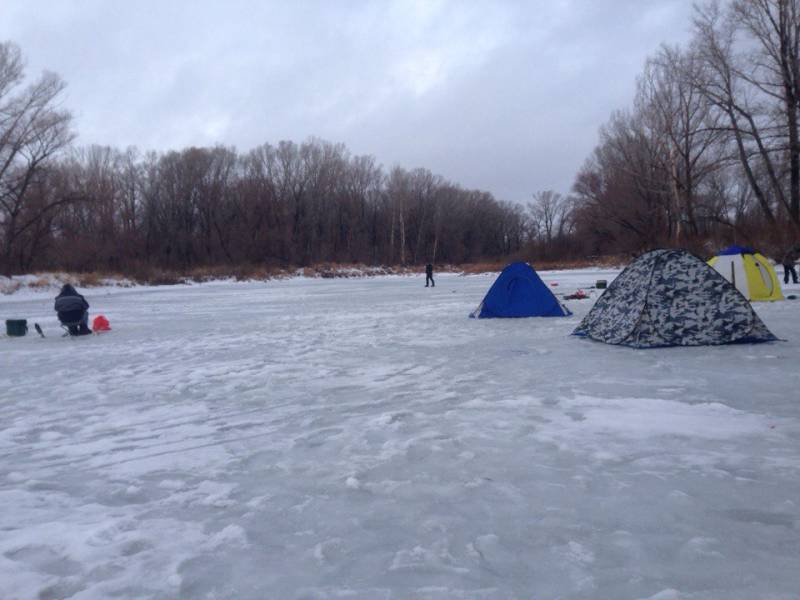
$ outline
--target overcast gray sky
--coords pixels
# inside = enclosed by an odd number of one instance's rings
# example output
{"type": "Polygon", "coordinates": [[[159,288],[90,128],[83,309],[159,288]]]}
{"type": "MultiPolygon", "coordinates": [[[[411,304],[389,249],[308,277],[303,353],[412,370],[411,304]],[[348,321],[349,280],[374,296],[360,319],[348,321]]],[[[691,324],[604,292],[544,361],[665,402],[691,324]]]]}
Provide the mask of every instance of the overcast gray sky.
{"type": "Polygon", "coordinates": [[[629,105],[642,63],[662,42],[677,43],[688,39],[692,0],[531,0],[527,2],[413,1],[329,1],[311,2],[131,0],[1,0],[0,5],[0,39],[20,44],[32,75],[46,68],[58,72],[69,84],[64,104],[75,113],[79,144],[104,144],[161,150],[220,143],[243,150],[284,139],[301,141],[312,135],[346,144],[353,153],[374,155],[384,166],[425,167],[467,187],[489,190],[502,199],[524,201],[537,189],[569,190],[575,173],[595,145],[598,128],[614,109],[629,105]]]}

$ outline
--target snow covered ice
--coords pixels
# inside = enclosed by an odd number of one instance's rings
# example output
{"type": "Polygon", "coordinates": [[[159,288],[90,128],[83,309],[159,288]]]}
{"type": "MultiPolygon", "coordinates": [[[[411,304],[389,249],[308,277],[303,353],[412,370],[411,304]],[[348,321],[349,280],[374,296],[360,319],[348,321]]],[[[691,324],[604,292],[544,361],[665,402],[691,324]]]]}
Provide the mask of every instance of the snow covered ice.
{"type": "MultiPolygon", "coordinates": [[[[574,317],[513,320],[468,320],[493,278],[440,274],[434,289],[423,288],[424,277],[284,281],[84,291],[95,314],[108,316],[114,332],[82,339],[62,339],[52,309],[52,293],[24,292],[0,299],[2,316],[39,322],[48,335],[0,340],[0,599],[16,599],[462,599],[799,599],[800,590],[800,300],[755,305],[768,327],[786,342],[757,345],[639,350],[610,346],[569,336],[593,301],[567,301],[574,317]]],[[[572,292],[614,272],[584,270],[541,274],[560,293],[572,292]]]]}

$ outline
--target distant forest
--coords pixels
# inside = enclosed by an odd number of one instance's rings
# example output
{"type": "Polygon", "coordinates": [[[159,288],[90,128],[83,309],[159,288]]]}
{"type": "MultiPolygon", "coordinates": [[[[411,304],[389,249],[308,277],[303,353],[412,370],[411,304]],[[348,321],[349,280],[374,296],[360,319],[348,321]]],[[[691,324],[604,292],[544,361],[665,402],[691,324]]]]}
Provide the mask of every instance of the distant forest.
{"type": "Polygon", "coordinates": [[[0,268],[7,274],[44,269],[128,272],[153,268],[182,270],[205,266],[265,265],[285,267],[330,262],[381,265],[413,265],[430,262],[458,264],[516,258],[558,260],[635,254],[656,246],[684,246],[706,255],[727,241],[750,244],[775,257],[800,237],[800,0],[735,0],[705,3],[695,8],[691,40],[683,47],[662,47],[645,62],[631,106],[615,112],[600,130],[598,146],[579,171],[569,194],[538,190],[525,204],[498,200],[488,192],[466,189],[424,169],[383,168],[372,156],[354,156],[342,145],[320,140],[266,144],[244,153],[221,146],[158,153],[96,146],[76,148],[70,113],[59,107],[65,83],[52,72],[27,81],[22,51],[12,42],[0,43],[0,268]]]}

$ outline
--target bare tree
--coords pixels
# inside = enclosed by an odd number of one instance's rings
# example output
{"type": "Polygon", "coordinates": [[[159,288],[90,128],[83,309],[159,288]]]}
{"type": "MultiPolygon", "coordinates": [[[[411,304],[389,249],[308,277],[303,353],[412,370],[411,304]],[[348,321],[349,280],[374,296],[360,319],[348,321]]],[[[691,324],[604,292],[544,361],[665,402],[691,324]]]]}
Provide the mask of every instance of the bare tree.
{"type": "Polygon", "coordinates": [[[53,156],[70,143],[73,137],[70,128],[71,115],[59,109],[57,102],[65,84],[57,75],[45,72],[40,78],[29,85],[24,85],[24,63],[19,47],[7,42],[0,44],[0,225],[2,229],[2,261],[4,270],[9,273],[14,267],[15,244],[29,229],[34,228],[49,213],[60,205],[70,201],[70,197],[47,197],[38,202],[29,202],[31,188],[39,182],[53,156]]]}
{"type": "Polygon", "coordinates": [[[795,228],[800,228],[800,166],[797,142],[797,88],[794,79],[798,53],[798,31],[800,27],[794,0],[743,0],[730,3],[726,10],[717,2],[712,2],[696,10],[694,48],[702,65],[692,82],[725,121],[724,130],[766,220],[774,226],[778,221],[776,211],[782,211],[795,228]]]}
{"type": "Polygon", "coordinates": [[[789,158],[789,188],[788,211],[791,220],[800,228],[800,136],[798,132],[798,113],[800,98],[800,11],[797,0],[735,0],[732,4],[729,18],[758,46],[747,57],[746,67],[741,71],[741,77],[771,101],[775,109],[777,123],[784,132],[780,135],[789,158]]]}
{"type": "Polygon", "coordinates": [[[399,238],[398,242],[399,248],[399,262],[404,265],[406,261],[406,215],[408,200],[411,193],[410,188],[410,174],[400,167],[394,167],[390,173],[387,183],[387,194],[391,208],[390,261],[394,256],[395,224],[398,228],[399,238]]]}
{"type": "Polygon", "coordinates": [[[685,228],[690,236],[699,235],[696,204],[698,193],[706,178],[724,164],[718,147],[723,136],[720,127],[721,116],[712,109],[708,101],[693,84],[699,77],[700,62],[694,52],[663,46],[657,54],[646,62],[644,73],[639,79],[635,106],[656,143],[660,145],[659,151],[662,167],[669,177],[669,187],[672,198],[670,231],[676,241],[681,242],[685,228]]]}
{"type": "Polygon", "coordinates": [[[563,207],[564,203],[563,197],[559,194],[551,190],[546,190],[537,192],[533,194],[533,200],[528,206],[529,212],[535,224],[535,229],[543,234],[545,244],[550,245],[560,226],[560,222],[563,217],[564,211],[563,207]]]}

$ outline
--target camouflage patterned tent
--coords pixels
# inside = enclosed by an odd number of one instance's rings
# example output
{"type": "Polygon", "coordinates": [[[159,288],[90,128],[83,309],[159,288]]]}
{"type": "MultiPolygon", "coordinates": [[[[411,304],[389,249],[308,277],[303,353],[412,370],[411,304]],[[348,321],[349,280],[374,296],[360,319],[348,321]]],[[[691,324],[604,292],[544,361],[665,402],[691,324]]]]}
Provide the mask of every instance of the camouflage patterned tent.
{"type": "Polygon", "coordinates": [[[777,339],[767,328],[741,293],[722,276],[698,258],[684,250],[662,250],[650,251],[632,263],[615,279],[573,333],[606,343],[642,348],[670,346],[690,346],[764,342],[777,339]]]}

